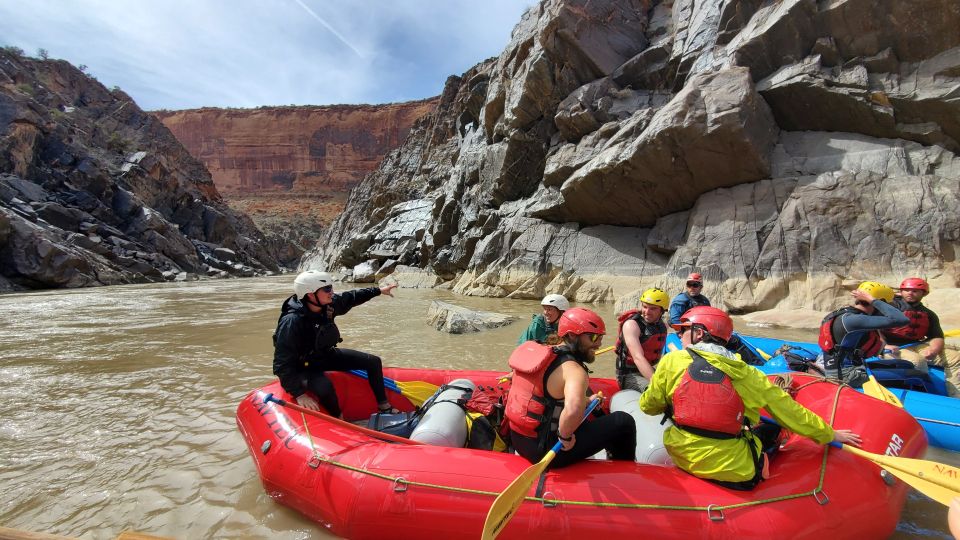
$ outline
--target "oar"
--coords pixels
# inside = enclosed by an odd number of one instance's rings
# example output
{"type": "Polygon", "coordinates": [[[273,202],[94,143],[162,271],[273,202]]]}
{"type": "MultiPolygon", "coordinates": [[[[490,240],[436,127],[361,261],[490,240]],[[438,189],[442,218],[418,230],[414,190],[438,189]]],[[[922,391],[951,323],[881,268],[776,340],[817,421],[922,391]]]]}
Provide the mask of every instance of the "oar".
{"type": "Polygon", "coordinates": [[[944,331],[944,336],[947,337],[953,337],[960,336],[960,329],[950,329],[952,330],[944,331]]]}
{"type": "MultiPolygon", "coordinates": [[[[437,392],[439,387],[430,383],[422,381],[396,381],[388,377],[384,377],[384,384],[385,388],[401,394],[407,398],[414,406],[420,406],[437,392]]],[[[367,372],[362,370],[352,370],[348,373],[367,379],[368,377],[367,372]]]]}
{"type": "Polygon", "coordinates": [[[885,387],[880,384],[874,376],[871,370],[866,366],[866,362],[863,363],[868,375],[868,380],[862,384],[862,389],[865,394],[900,408],[904,408],[902,402],[891,392],[885,387]]]}
{"type": "Polygon", "coordinates": [[[745,335],[737,333],[735,333],[746,346],[756,351],[761,357],[765,361],[769,360],[774,356],[769,354],[762,349],[754,343],[747,339],[745,335]]]}
{"type": "MultiPolygon", "coordinates": [[[[923,494],[949,507],[952,498],[960,497],[960,468],[932,461],[876,454],[848,445],[834,441],[828,444],[837,448],[841,448],[873,462],[923,494]]],[[[760,416],[763,422],[779,425],[775,420],[766,416],[760,416]]]]}
{"type": "Polygon", "coordinates": [[[833,442],[832,446],[839,447],[871,461],[878,465],[920,492],[946,506],[950,505],[951,500],[960,496],[960,469],[949,465],[931,461],[870,453],[858,448],[833,442]]]}
{"type": "Polygon", "coordinates": [[[602,354],[613,350],[616,347],[613,345],[605,347],[598,349],[595,353],[595,355],[602,354]]]}
{"type": "MultiPolygon", "coordinates": [[[[562,446],[562,441],[558,441],[537,464],[532,465],[520,474],[495,500],[486,517],[482,534],[482,540],[493,540],[500,533],[517,511],[524,500],[528,491],[547,467],[557,454],[562,446]]],[[[587,407],[582,421],[587,418],[600,401],[599,397],[591,401],[587,407]]]]}
{"type": "Polygon", "coordinates": [[[359,426],[351,423],[320,412],[312,410],[276,397],[272,393],[268,393],[263,399],[264,402],[270,402],[275,403],[283,407],[292,409],[308,415],[317,417],[349,429],[363,433],[373,437],[388,441],[411,445],[418,445],[423,444],[416,441],[386,433],[380,432],[359,426]]]}

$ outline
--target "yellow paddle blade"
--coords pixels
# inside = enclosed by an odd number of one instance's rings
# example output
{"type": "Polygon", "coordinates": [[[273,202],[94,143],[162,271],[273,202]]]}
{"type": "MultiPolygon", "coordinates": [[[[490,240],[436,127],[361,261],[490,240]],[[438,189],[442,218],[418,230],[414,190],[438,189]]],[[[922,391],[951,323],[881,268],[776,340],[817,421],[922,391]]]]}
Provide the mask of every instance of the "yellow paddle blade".
{"type": "Polygon", "coordinates": [[[616,347],[612,345],[605,347],[601,348],[596,351],[595,355],[602,354],[611,351],[616,347]]]}
{"type": "MultiPolygon", "coordinates": [[[[556,444],[544,455],[540,462],[529,467],[514,480],[495,500],[486,517],[481,539],[486,540],[493,540],[500,533],[516,512],[524,500],[530,488],[551,462],[562,447],[562,443],[559,439],[556,444]]],[[[596,397],[590,401],[578,425],[584,421],[602,401],[603,397],[602,392],[598,392],[596,397]]]]}
{"type": "Polygon", "coordinates": [[[895,395],[877,381],[873,375],[869,375],[869,380],[862,385],[863,392],[868,395],[886,402],[899,408],[903,408],[903,405],[895,395]]]}
{"type": "Polygon", "coordinates": [[[758,347],[754,347],[755,350],[759,353],[763,360],[769,360],[773,357],[771,355],[767,353],[763,350],[758,347]]]}
{"type": "Polygon", "coordinates": [[[427,400],[436,393],[439,387],[430,383],[422,381],[394,381],[402,394],[415,406],[420,406],[427,400]]]}
{"type": "Polygon", "coordinates": [[[496,538],[520,507],[531,487],[547,467],[556,455],[555,451],[551,450],[536,464],[530,466],[513,481],[495,500],[486,517],[482,534],[482,540],[492,540],[496,538]]]}
{"type": "Polygon", "coordinates": [[[944,336],[947,337],[955,337],[960,336],[960,329],[950,329],[952,330],[944,331],[944,336]]]}
{"type": "Polygon", "coordinates": [[[844,449],[869,460],[877,464],[918,491],[946,506],[955,498],[960,496],[960,468],[931,461],[916,459],[875,454],[847,445],[843,445],[844,449]]]}

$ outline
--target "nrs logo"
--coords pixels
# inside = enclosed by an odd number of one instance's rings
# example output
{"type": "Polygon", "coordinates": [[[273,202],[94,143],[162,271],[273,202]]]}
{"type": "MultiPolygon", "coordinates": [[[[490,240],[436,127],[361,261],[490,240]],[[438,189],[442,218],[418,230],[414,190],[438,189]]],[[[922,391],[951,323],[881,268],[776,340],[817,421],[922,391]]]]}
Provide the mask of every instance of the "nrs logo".
{"type": "Polygon", "coordinates": [[[893,456],[895,457],[899,455],[903,447],[905,441],[897,434],[893,434],[885,452],[885,455],[893,456]]]}

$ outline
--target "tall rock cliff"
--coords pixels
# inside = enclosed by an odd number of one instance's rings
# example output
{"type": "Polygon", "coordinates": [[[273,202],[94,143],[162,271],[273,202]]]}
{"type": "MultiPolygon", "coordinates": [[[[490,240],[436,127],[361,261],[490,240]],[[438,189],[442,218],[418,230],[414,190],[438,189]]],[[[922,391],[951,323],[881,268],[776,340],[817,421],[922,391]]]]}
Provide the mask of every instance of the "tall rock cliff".
{"type": "Polygon", "coordinates": [[[960,4],[953,0],[811,0],[695,2],[691,0],[545,0],[524,14],[503,54],[449,80],[436,112],[419,123],[405,143],[353,191],[346,210],[302,266],[349,270],[360,264],[386,272],[397,263],[420,267],[464,294],[535,298],[549,290],[582,301],[611,301],[653,285],[676,291],[691,268],[706,275],[706,293],[719,305],[734,311],[803,306],[822,310],[837,304],[842,289],[865,277],[895,283],[907,275],[922,275],[942,286],[956,286],[960,241],[960,103],[955,96],[960,83],[960,4]]]}
{"type": "Polygon", "coordinates": [[[359,105],[264,107],[253,109],[228,109],[210,108],[154,112],[192,155],[201,161],[210,172],[219,191],[225,195],[271,191],[295,191],[300,192],[347,191],[377,166],[387,152],[399,146],[406,137],[414,121],[433,110],[437,99],[384,105],[359,105]]]}
{"type": "Polygon", "coordinates": [[[252,275],[280,269],[262,234],[248,218],[226,207],[204,166],[188,154],[161,122],[143,111],[120,89],[110,90],[64,61],[28,59],[9,47],[0,51],[0,290],[86,286],[163,280],[199,274],[215,276],[252,275]]]}
{"type": "Polygon", "coordinates": [[[226,109],[210,108],[154,112],[194,157],[200,160],[211,173],[218,190],[232,207],[248,214],[272,240],[290,240],[287,252],[281,254],[284,261],[297,261],[304,251],[314,245],[321,232],[342,211],[348,191],[377,166],[385,154],[401,144],[415,121],[435,108],[437,98],[413,102],[381,105],[356,105],[265,107],[254,109],[226,109]]]}

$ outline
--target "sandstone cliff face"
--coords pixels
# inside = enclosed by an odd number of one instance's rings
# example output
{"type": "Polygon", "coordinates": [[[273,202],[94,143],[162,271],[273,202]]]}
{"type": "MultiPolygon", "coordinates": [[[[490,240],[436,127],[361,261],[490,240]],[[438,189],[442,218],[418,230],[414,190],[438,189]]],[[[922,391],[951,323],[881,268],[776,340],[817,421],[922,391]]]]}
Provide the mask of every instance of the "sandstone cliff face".
{"type": "Polygon", "coordinates": [[[255,109],[206,109],[154,112],[192,155],[201,161],[210,172],[219,191],[225,194],[277,191],[322,192],[347,191],[377,166],[387,152],[399,146],[416,120],[435,108],[436,99],[384,105],[361,105],[266,107],[255,109]]]}
{"type": "Polygon", "coordinates": [[[420,121],[404,144],[352,191],[346,210],[302,265],[347,270],[367,262],[387,273],[396,263],[417,266],[465,294],[534,298],[555,291],[577,300],[635,302],[637,290],[655,285],[677,293],[691,268],[705,273],[707,295],[718,305],[737,312],[788,306],[828,309],[845,300],[840,291],[867,277],[895,284],[907,275],[922,275],[940,286],[957,286],[960,195],[960,105],[954,96],[960,83],[960,5],[951,0],[817,2],[813,0],[698,2],[692,0],[640,1],[545,0],[524,15],[503,54],[449,80],[436,112],[420,121]]]}
{"type": "Polygon", "coordinates": [[[435,98],[415,102],[381,105],[358,105],[263,107],[255,109],[204,109],[154,112],[192,155],[204,163],[229,206],[249,215],[272,243],[286,246],[278,255],[283,264],[296,265],[303,253],[314,245],[324,230],[342,211],[348,191],[378,165],[385,154],[400,145],[416,120],[434,109],[437,102],[435,98]]]}
{"type": "Polygon", "coordinates": [[[200,274],[215,276],[250,275],[279,270],[274,254],[250,219],[227,208],[202,164],[191,157],[159,121],[140,110],[130,97],[119,90],[109,90],[64,61],[35,61],[8,50],[0,50],[0,291],[30,288],[72,287],[165,280],[200,274]]]}

